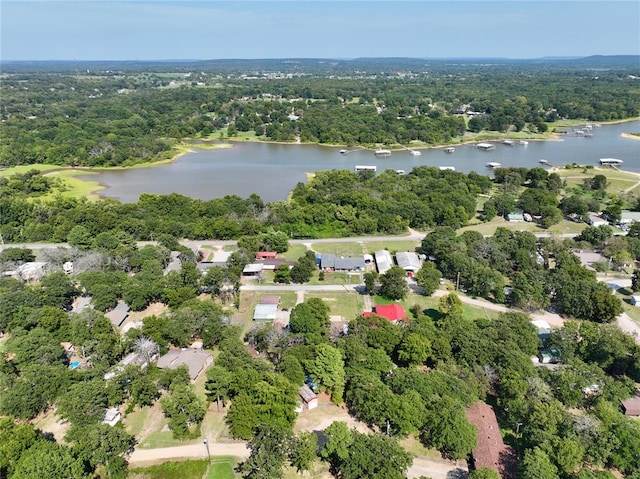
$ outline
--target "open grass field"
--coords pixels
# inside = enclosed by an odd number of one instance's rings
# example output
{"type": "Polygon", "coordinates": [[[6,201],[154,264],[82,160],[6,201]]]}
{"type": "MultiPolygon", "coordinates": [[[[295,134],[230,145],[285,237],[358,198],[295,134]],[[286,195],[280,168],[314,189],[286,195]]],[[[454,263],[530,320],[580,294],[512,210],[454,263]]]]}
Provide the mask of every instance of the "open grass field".
{"type": "Polygon", "coordinates": [[[208,471],[204,479],[234,479],[236,476],[234,469],[236,465],[236,460],[231,457],[216,457],[211,459],[208,471]]]}
{"type": "MultiPolygon", "coordinates": [[[[134,468],[130,469],[128,478],[133,479],[202,479],[207,470],[208,460],[186,460],[175,462],[167,462],[157,465],[139,468],[134,468]]],[[[229,477],[232,478],[235,476],[219,476],[223,478],[229,477]]],[[[209,477],[218,477],[216,476],[206,476],[209,477]]]]}
{"type": "Polygon", "coordinates": [[[580,223],[564,220],[555,225],[547,229],[542,228],[533,222],[510,222],[501,217],[497,217],[490,221],[485,223],[479,223],[470,225],[457,230],[457,233],[460,234],[467,230],[476,231],[486,236],[493,235],[498,227],[503,227],[515,231],[528,231],[534,233],[544,233],[552,235],[571,234],[578,234],[588,225],[585,223],[580,223]]]}
{"type": "Polygon", "coordinates": [[[284,259],[295,261],[306,253],[307,249],[306,245],[295,244],[297,245],[290,245],[288,251],[278,254],[278,257],[284,259]]]}
{"type": "Polygon", "coordinates": [[[577,187],[582,185],[585,179],[590,179],[598,175],[602,175],[606,176],[608,181],[607,192],[615,194],[630,192],[637,193],[640,189],[640,175],[632,172],[623,171],[610,168],[558,168],[554,170],[567,184],[567,187],[577,187]]]}
{"type": "Polygon", "coordinates": [[[361,256],[365,251],[362,243],[356,242],[332,242],[330,243],[311,243],[311,249],[316,252],[323,254],[333,254],[339,256],[361,256]]]}
{"type": "Polygon", "coordinates": [[[304,297],[306,301],[312,298],[321,298],[330,308],[330,315],[335,316],[342,316],[345,320],[349,321],[357,317],[362,312],[363,304],[363,300],[362,296],[354,292],[348,292],[306,292],[304,297]]]}

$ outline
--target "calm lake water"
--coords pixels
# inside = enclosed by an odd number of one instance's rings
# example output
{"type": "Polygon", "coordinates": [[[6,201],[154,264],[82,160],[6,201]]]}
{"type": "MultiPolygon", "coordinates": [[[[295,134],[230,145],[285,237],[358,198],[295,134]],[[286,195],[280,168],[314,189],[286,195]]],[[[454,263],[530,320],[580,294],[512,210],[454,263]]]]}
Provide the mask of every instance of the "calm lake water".
{"type": "Polygon", "coordinates": [[[100,192],[102,196],[116,198],[124,202],[135,202],[142,192],[161,194],[178,193],[195,198],[210,199],[233,194],[244,197],[256,192],[266,201],[283,200],[298,182],[306,182],[306,173],[329,169],[346,169],[352,171],[356,165],[376,165],[379,173],[387,169],[402,169],[408,173],[416,166],[453,166],[458,171],[491,174],[486,164],[490,162],[500,163],[504,167],[514,166],[531,167],[540,166],[539,160],[544,159],[551,165],[563,165],[573,163],[597,165],[600,158],[617,158],[624,161],[623,169],[640,172],[640,141],[622,138],[621,134],[627,132],[640,132],[640,121],[593,127],[593,137],[562,136],[562,141],[530,141],[526,147],[517,143],[511,147],[495,141],[495,150],[481,151],[473,145],[456,146],[453,154],[444,153],[443,148],[421,150],[421,156],[413,156],[407,151],[393,151],[390,157],[377,158],[371,150],[350,150],[348,154],[339,154],[340,148],[311,145],[281,145],[261,143],[235,143],[233,149],[201,150],[184,155],[173,163],[149,168],[101,172],[86,178],[99,181],[108,188],[100,192]]]}

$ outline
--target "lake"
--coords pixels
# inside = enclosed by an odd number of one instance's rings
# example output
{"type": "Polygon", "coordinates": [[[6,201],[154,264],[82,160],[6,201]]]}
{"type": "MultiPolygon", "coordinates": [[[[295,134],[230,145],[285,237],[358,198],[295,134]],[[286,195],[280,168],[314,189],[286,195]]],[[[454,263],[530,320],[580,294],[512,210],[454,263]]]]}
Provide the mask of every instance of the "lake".
{"type": "Polygon", "coordinates": [[[172,163],[145,168],[101,172],[86,178],[98,181],[107,187],[99,193],[104,197],[116,198],[124,202],[135,202],[142,192],[161,194],[178,193],[195,198],[210,199],[234,194],[243,197],[256,193],[266,201],[284,200],[297,183],[306,181],[307,173],[329,169],[346,169],[352,171],[356,165],[376,165],[378,173],[388,169],[401,169],[408,173],[416,166],[453,166],[457,171],[490,174],[487,163],[498,163],[505,167],[531,167],[540,166],[539,160],[544,159],[551,165],[560,166],[571,163],[597,165],[600,158],[617,158],[624,161],[623,170],[640,171],[640,140],[621,138],[621,133],[640,132],[640,120],[592,128],[592,138],[564,134],[559,141],[529,141],[526,146],[516,143],[510,146],[494,141],[495,149],[481,152],[474,144],[456,146],[453,154],[444,153],[444,148],[423,149],[420,156],[412,156],[408,150],[393,151],[390,157],[376,157],[372,150],[352,149],[346,154],[340,154],[341,148],[315,145],[277,144],[246,142],[235,143],[233,148],[195,151],[184,155],[172,163]]]}

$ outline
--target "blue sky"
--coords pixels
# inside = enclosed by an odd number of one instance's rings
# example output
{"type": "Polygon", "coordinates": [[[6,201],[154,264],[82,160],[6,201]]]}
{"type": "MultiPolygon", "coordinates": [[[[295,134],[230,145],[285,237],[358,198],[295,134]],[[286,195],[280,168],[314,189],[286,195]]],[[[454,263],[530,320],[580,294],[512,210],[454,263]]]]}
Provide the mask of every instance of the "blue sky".
{"type": "Polygon", "coordinates": [[[0,5],[0,59],[5,60],[112,60],[270,58],[306,57],[311,58],[400,57],[442,58],[447,57],[489,57],[534,58],[546,56],[576,56],[626,54],[640,54],[640,3],[636,0],[610,1],[507,0],[501,1],[369,1],[217,1],[59,1],[1,0],[0,5]]]}

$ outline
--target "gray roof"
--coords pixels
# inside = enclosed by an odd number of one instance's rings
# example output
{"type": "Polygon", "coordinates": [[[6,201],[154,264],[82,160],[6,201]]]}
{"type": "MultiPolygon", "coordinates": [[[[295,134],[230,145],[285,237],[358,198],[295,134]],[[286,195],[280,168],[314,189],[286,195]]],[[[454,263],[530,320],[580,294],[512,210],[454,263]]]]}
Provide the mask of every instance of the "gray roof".
{"type": "Polygon", "coordinates": [[[243,270],[243,274],[247,274],[260,273],[263,269],[264,265],[261,263],[252,263],[246,265],[243,270]]]}
{"type": "Polygon", "coordinates": [[[166,354],[158,359],[157,367],[161,369],[165,368],[172,369],[177,369],[180,365],[185,365],[188,367],[189,375],[192,380],[195,380],[201,371],[207,366],[212,363],[212,355],[205,351],[198,349],[190,348],[169,350],[166,354]]]}
{"type": "Polygon", "coordinates": [[[272,321],[276,319],[277,312],[278,308],[277,304],[258,304],[255,308],[253,319],[256,320],[270,320],[272,321]]]}
{"type": "Polygon", "coordinates": [[[111,322],[113,326],[118,327],[125,321],[129,314],[130,309],[128,305],[120,300],[114,309],[105,314],[105,315],[111,322]]]}
{"type": "Polygon", "coordinates": [[[317,396],[309,386],[305,384],[301,387],[299,391],[299,395],[304,402],[307,403],[315,399],[317,399],[317,396]]]}
{"type": "Polygon", "coordinates": [[[375,259],[379,274],[383,274],[390,269],[393,264],[392,258],[390,252],[386,250],[375,251],[375,259]]]}
{"type": "Polygon", "coordinates": [[[622,223],[629,222],[640,222],[640,212],[634,211],[623,210],[622,212],[621,210],[621,218],[620,222],[622,223]]]}
{"type": "Polygon", "coordinates": [[[419,256],[414,252],[399,252],[395,254],[398,265],[407,271],[411,271],[416,272],[421,269],[421,262],[419,256]]]}
{"type": "Polygon", "coordinates": [[[171,251],[171,258],[169,263],[165,269],[164,273],[165,275],[172,271],[180,271],[181,269],[182,263],[180,257],[180,252],[178,251],[171,251]]]}
{"type": "Polygon", "coordinates": [[[337,271],[352,270],[360,270],[365,268],[365,261],[363,257],[341,257],[331,254],[322,254],[320,266],[323,269],[332,269],[337,271]]]}

